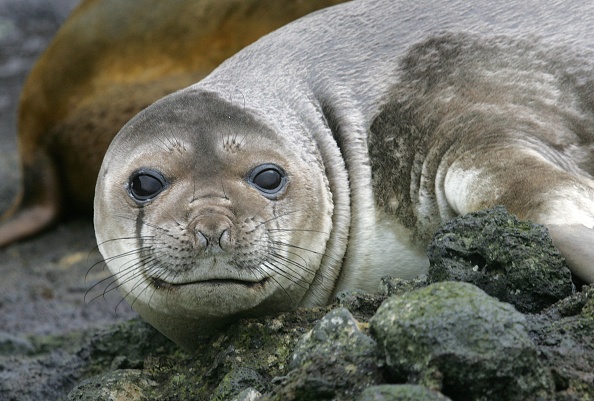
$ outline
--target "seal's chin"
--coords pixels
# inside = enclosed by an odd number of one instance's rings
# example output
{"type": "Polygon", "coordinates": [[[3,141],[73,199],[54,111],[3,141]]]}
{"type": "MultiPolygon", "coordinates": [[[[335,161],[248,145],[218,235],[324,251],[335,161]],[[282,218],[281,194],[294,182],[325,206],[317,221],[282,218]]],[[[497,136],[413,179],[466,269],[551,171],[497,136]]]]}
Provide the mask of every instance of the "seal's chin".
{"type": "Polygon", "coordinates": [[[299,294],[292,294],[289,298],[284,289],[275,282],[278,278],[272,277],[258,282],[252,282],[233,279],[213,279],[172,284],[163,282],[152,284],[147,287],[137,286],[134,293],[128,293],[127,298],[135,311],[162,333],[186,349],[193,350],[201,342],[218,333],[223,328],[243,317],[252,317],[289,310],[296,306],[296,302],[292,302],[292,297],[298,298],[299,294]]]}
{"type": "Polygon", "coordinates": [[[202,325],[208,325],[208,320],[224,318],[233,315],[248,313],[249,311],[262,309],[266,312],[274,312],[280,304],[285,309],[291,309],[287,302],[296,305],[302,295],[301,287],[297,287],[299,291],[274,276],[242,278],[232,274],[228,276],[218,274],[216,277],[195,277],[177,280],[173,282],[153,277],[147,277],[136,282],[126,282],[122,288],[122,292],[137,311],[150,321],[150,315],[159,314],[165,314],[186,319],[194,319],[202,321],[202,325]],[[149,313],[145,313],[144,309],[148,309],[149,313]]]}
{"type": "Polygon", "coordinates": [[[216,279],[200,280],[177,283],[169,283],[157,278],[151,278],[151,285],[157,290],[174,290],[183,287],[210,287],[233,286],[241,286],[247,289],[253,289],[255,290],[260,289],[266,285],[270,278],[268,277],[258,281],[250,281],[234,279],[216,279]]]}
{"type": "Polygon", "coordinates": [[[221,328],[245,316],[249,317],[289,310],[297,306],[304,290],[290,287],[287,282],[282,282],[278,277],[270,276],[256,281],[248,281],[235,278],[212,278],[196,280],[180,281],[173,284],[154,278],[125,283],[120,289],[135,310],[146,320],[169,338],[186,348],[193,349],[202,338],[214,334],[221,328]]]}

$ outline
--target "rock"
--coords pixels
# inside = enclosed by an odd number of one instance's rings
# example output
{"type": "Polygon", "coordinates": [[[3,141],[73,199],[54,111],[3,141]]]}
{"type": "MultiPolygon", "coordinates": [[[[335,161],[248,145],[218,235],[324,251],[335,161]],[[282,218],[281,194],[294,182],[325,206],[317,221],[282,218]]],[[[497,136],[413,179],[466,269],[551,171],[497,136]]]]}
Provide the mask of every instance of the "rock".
{"type": "Polygon", "coordinates": [[[252,388],[248,388],[243,391],[235,398],[231,401],[256,401],[261,395],[261,393],[256,390],[252,388]]]}
{"type": "MultiPolygon", "coordinates": [[[[204,343],[196,354],[185,354],[145,323],[134,320],[88,336],[81,346],[68,352],[78,357],[67,363],[72,366],[67,376],[59,372],[52,380],[67,383],[79,382],[81,378],[98,375],[94,380],[78,387],[70,394],[71,399],[95,399],[98,390],[89,383],[99,385],[104,392],[129,391],[130,395],[152,399],[211,399],[240,401],[347,400],[423,400],[484,401],[515,400],[572,401],[594,399],[594,287],[587,287],[536,314],[523,315],[508,304],[499,302],[470,284],[450,282],[436,283],[424,288],[425,279],[406,281],[386,278],[382,282],[380,293],[396,295],[387,303],[397,302],[388,314],[383,306],[368,324],[381,297],[351,290],[337,295],[335,303],[347,307],[300,309],[272,316],[240,320],[204,343]],[[385,325],[397,333],[381,336],[377,328],[385,325]],[[111,380],[121,371],[121,381],[111,380]],[[367,331],[378,339],[377,344],[367,331]],[[378,386],[386,381],[393,384],[378,386]]],[[[61,346],[29,339],[36,351],[53,352],[61,346]]]]}
{"type": "Polygon", "coordinates": [[[84,381],[75,387],[68,395],[68,401],[111,401],[115,400],[138,401],[147,401],[151,399],[147,393],[146,387],[156,386],[156,383],[147,381],[138,370],[117,370],[84,381]]]}
{"type": "Polygon", "coordinates": [[[29,335],[25,338],[4,338],[9,341],[3,345],[3,351],[7,354],[0,354],[0,400],[5,401],[38,400],[62,400],[75,383],[79,382],[85,367],[85,362],[77,353],[79,344],[86,337],[76,333],[69,333],[63,336],[42,336],[29,335]]]}
{"type": "Polygon", "coordinates": [[[301,337],[296,347],[289,367],[292,369],[287,376],[282,379],[280,384],[275,387],[270,395],[265,396],[262,400],[276,400],[280,401],[297,400],[348,400],[370,385],[377,384],[383,382],[380,366],[380,359],[375,341],[365,334],[361,332],[355,320],[348,310],[344,308],[338,308],[331,311],[318,322],[311,331],[301,337]]]}
{"type": "Polygon", "coordinates": [[[100,369],[106,366],[116,369],[133,369],[142,368],[144,361],[147,356],[172,352],[178,347],[147,323],[138,318],[134,318],[129,321],[108,327],[99,331],[93,336],[88,344],[80,350],[79,354],[87,356],[93,363],[92,369],[100,369]]]}
{"type": "Polygon", "coordinates": [[[422,288],[428,285],[426,276],[424,275],[417,278],[410,280],[405,280],[397,278],[389,277],[383,277],[380,282],[379,290],[378,292],[385,297],[389,297],[395,295],[400,295],[417,289],[422,288]]]}
{"type": "Polygon", "coordinates": [[[537,315],[528,315],[527,318],[532,339],[539,351],[541,358],[550,367],[555,382],[556,392],[556,401],[594,400],[594,286],[585,286],[582,291],[561,301],[537,315]]]}
{"type": "MultiPolygon", "coordinates": [[[[121,340],[113,341],[114,353],[110,355],[105,348],[119,333],[136,333],[137,328],[120,325],[93,338],[89,347],[99,346],[103,352],[90,352],[100,359],[91,369],[99,375],[95,382],[108,391],[110,382],[118,388],[123,384],[111,380],[109,372],[140,371],[140,376],[130,375],[128,389],[133,388],[150,399],[182,400],[187,399],[210,400],[218,390],[220,399],[237,401],[348,400],[401,399],[440,400],[467,401],[530,400],[540,395],[543,401],[577,401],[594,399],[594,287],[585,287],[583,292],[573,295],[538,314],[525,316],[469,284],[449,282],[436,284],[395,296],[401,303],[392,314],[392,320],[381,318],[396,326],[404,325],[391,341],[410,355],[417,345],[425,354],[423,359],[408,355],[408,370],[401,374],[383,361],[382,350],[367,333],[368,328],[376,335],[375,327],[385,305],[369,325],[365,323],[371,316],[356,321],[343,307],[333,310],[326,308],[301,309],[273,316],[239,321],[204,343],[199,351],[191,355],[157,346],[153,349],[164,354],[160,356],[146,356],[138,363],[137,351],[120,348],[121,340]],[[379,386],[386,380],[402,385],[379,386]],[[267,386],[263,391],[259,377],[267,386]],[[367,377],[366,372],[377,372],[367,377]]],[[[76,387],[71,395],[93,399],[97,392],[92,386],[76,387]]],[[[347,305],[365,305],[368,297],[355,292],[347,296],[347,305]]],[[[128,341],[147,341],[147,345],[160,343],[158,337],[152,338],[133,335],[128,341]]],[[[132,326],[140,325],[138,321],[131,321],[132,326]]]]}
{"type": "Polygon", "coordinates": [[[450,399],[437,392],[432,391],[423,386],[415,385],[380,385],[378,386],[373,386],[366,389],[362,392],[357,401],[451,401],[450,399]]]}
{"type": "Polygon", "coordinates": [[[493,209],[469,214],[453,219],[440,227],[428,249],[428,254],[431,264],[428,276],[429,283],[444,281],[460,281],[472,283],[502,301],[511,303],[520,311],[526,313],[535,313],[572,294],[574,290],[570,272],[559,252],[553,245],[547,230],[544,226],[518,220],[501,206],[493,209]]]}
{"type": "Polygon", "coordinates": [[[238,367],[228,372],[215,390],[210,401],[228,401],[239,395],[245,390],[251,388],[252,390],[255,388],[264,391],[267,389],[268,385],[262,376],[255,370],[245,367],[238,367]]]}
{"type": "MultiPolygon", "coordinates": [[[[210,339],[205,339],[198,350],[192,354],[184,352],[145,323],[135,320],[115,326],[92,337],[78,353],[89,361],[87,375],[94,375],[105,393],[113,394],[121,389],[123,383],[110,379],[108,372],[138,372],[131,376],[128,388],[134,388],[138,393],[151,399],[184,400],[232,400],[245,401],[255,398],[257,393],[266,391],[272,387],[271,377],[286,375],[293,351],[300,337],[328,312],[328,308],[311,308],[255,319],[240,320],[210,339]]],[[[77,388],[68,395],[72,399],[94,399],[98,394],[90,384],[77,388]]]]}
{"type": "Polygon", "coordinates": [[[367,319],[373,315],[385,298],[385,295],[372,294],[359,290],[346,290],[338,293],[335,297],[334,301],[336,305],[346,308],[357,319],[364,319],[367,315],[367,319]]]}
{"type": "Polygon", "coordinates": [[[0,332],[0,355],[8,355],[29,354],[35,351],[33,344],[29,341],[21,336],[17,336],[6,333],[0,332]]]}
{"type": "Polygon", "coordinates": [[[385,353],[386,363],[390,367],[396,381],[422,384],[431,389],[439,390],[454,400],[479,399],[494,401],[530,400],[551,395],[552,379],[539,362],[537,350],[528,336],[525,317],[510,305],[498,301],[471,284],[451,282],[433,284],[425,288],[387,299],[370,322],[372,333],[385,353]]]}

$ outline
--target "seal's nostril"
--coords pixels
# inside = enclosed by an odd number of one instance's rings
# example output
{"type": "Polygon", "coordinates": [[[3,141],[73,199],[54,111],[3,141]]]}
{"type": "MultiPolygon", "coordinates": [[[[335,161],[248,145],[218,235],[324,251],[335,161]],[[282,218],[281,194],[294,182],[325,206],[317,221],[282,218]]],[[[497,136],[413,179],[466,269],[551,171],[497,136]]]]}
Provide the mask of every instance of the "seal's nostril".
{"type": "Polygon", "coordinates": [[[230,231],[229,229],[225,229],[221,234],[219,238],[219,247],[224,250],[227,250],[231,243],[231,238],[230,231]]]}
{"type": "Polygon", "coordinates": [[[194,234],[195,246],[201,251],[224,251],[229,250],[232,245],[232,224],[228,217],[220,214],[209,214],[198,217],[190,226],[194,234]]]}
{"type": "Polygon", "coordinates": [[[196,232],[196,242],[198,246],[202,248],[206,248],[209,244],[209,242],[208,238],[202,231],[198,230],[196,232]]]}

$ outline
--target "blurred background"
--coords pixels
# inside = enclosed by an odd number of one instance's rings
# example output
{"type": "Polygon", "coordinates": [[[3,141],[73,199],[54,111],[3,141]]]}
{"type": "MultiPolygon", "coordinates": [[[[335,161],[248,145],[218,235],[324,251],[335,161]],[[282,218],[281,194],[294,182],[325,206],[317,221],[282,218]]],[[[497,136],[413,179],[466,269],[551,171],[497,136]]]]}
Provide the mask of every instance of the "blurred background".
{"type": "MultiPolygon", "coordinates": [[[[134,315],[129,306],[120,302],[121,298],[112,290],[106,301],[102,296],[102,289],[86,292],[107,276],[96,248],[91,221],[74,221],[65,223],[50,231],[32,239],[0,250],[0,400],[48,399],[47,388],[62,386],[52,377],[57,365],[68,364],[52,353],[41,358],[35,355],[37,339],[103,326],[134,315]]],[[[17,192],[19,175],[16,133],[16,118],[20,91],[28,73],[36,59],[44,50],[61,24],[78,1],[74,0],[0,0],[0,213],[6,210],[17,192]]]]}

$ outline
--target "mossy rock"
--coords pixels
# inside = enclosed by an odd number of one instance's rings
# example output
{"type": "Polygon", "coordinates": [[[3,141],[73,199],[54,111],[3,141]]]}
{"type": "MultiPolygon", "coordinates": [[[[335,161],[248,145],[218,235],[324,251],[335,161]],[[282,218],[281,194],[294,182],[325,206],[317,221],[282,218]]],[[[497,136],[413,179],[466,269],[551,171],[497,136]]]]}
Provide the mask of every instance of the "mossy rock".
{"type": "Polygon", "coordinates": [[[428,249],[428,254],[431,264],[428,275],[429,283],[444,281],[459,281],[472,283],[502,301],[511,303],[520,311],[526,313],[535,313],[572,294],[574,290],[570,271],[558,250],[554,246],[545,226],[519,220],[502,207],[468,214],[451,220],[440,227],[428,249]]]}
{"type": "Polygon", "coordinates": [[[536,348],[528,336],[525,317],[508,304],[500,302],[473,285],[465,283],[446,282],[433,284],[425,288],[386,300],[371,321],[371,331],[385,353],[386,363],[391,369],[395,381],[423,384],[429,388],[436,389],[453,399],[484,399],[492,401],[530,400],[549,396],[552,390],[552,381],[547,371],[541,367],[536,348]]]}

